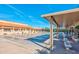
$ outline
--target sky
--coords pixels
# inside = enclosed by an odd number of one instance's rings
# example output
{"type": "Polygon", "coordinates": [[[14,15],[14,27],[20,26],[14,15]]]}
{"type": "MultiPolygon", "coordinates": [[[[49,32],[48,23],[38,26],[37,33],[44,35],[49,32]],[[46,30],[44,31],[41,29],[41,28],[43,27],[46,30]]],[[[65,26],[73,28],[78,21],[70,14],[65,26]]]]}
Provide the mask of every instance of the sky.
{"type": "MultiPolygon", "coordinates": [[[[29,26],[41,28],[49,27],[49,22],[45,19],[41,17],[41,15],[51,13],[57,12],[65,10],[67,10],[75,8],[79,8],[79,5],[77,4],[0,4],[0,20],[4,20],[8,21],[21,23],[29,25],[29,26]]],[[[55,28],[55,25],[54,26],[55,28]]]]}

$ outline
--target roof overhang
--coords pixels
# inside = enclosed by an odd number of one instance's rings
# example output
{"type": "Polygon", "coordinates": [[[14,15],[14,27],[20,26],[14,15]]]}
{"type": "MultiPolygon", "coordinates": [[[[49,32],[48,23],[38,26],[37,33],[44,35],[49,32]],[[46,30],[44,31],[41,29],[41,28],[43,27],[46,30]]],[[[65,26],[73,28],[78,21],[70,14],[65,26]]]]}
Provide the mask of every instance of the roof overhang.
{"type": "MultiPolygon", "coordinates": [[[[64,27],[69,27],[78,23],[79,23],[79,8],[77,8],[73,9],[64,11],[57,12],[55,13],[45,14],[41,16],[43,17],[49,20],[49,21],[54,20],[52,19],[56,20],[54,22],[60,26],[63,24],[66,26],[64,27]]],[[[53,22],[54,21],[52,21],[52,22],[53,22]]]]}

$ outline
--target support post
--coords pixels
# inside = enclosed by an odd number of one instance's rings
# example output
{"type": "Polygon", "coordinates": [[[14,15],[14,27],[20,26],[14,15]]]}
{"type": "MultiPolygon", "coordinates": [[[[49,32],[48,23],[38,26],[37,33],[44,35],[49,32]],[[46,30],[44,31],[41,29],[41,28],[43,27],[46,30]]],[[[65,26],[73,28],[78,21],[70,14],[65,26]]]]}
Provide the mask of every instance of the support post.
{"type": "Polygon", "coordinates": [[[52,53],[53,43],[53,29],[52,22],[50,22],[50,53],[52,53]]]}

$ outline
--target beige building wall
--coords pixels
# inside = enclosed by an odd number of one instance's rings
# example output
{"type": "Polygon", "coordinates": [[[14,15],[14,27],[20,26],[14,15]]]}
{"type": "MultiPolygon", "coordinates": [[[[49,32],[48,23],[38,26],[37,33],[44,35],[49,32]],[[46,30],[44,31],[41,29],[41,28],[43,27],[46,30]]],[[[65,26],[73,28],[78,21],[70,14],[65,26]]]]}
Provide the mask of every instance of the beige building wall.
{"type": "Polygon", "coordinates": [[[0,35],[30,35],[35,34],[43,31],[42,30],[41,28],[41,30],[38,28],[33,28],[24,24],[17,23],[5,21],[0,21],[0,35]]]}

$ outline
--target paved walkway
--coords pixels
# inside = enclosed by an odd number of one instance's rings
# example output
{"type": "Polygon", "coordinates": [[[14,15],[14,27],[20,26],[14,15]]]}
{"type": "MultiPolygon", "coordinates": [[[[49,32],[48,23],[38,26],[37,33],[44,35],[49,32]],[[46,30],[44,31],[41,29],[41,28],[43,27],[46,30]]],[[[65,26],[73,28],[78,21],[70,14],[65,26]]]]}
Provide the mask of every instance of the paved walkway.
{"type": "Polygon", "coordinates": [[[22,54],[26,53],[24,54],[30,54],[38,52],[35,50],[39,49],[40,50],[44,48],[40,46],[45,46],[43,43],[40,43],[41,45],[40,44],[39,46],[39,42],[38,45],[30,41],[26,39],[21,39],[15,38],[17,39],[10,37],[0,37],[0,54],[6,54],[4,53],[8,54],[7,53],[13,54],[17,54],[20,53],[18,54],[24,53],[22,54]]]}
{"type": "Polygon", "coordinates": [[[0,55],[1,54],[13,53],[17,54],[15,53],[29,53],[28,50],[30,49],[23,47],[23,46],[16,43],[12,41],[9,41],[5,39],[1,39],[3,40],[0,39],[0,55]]]}

